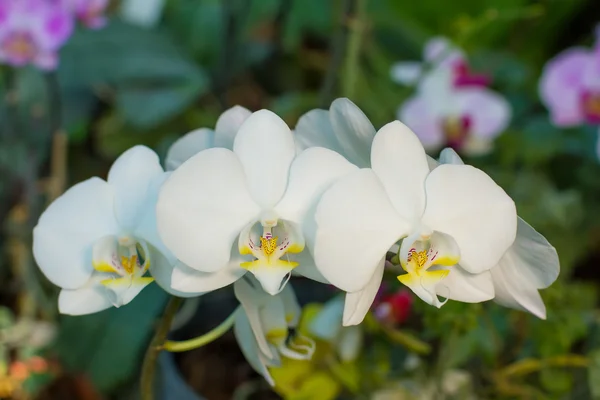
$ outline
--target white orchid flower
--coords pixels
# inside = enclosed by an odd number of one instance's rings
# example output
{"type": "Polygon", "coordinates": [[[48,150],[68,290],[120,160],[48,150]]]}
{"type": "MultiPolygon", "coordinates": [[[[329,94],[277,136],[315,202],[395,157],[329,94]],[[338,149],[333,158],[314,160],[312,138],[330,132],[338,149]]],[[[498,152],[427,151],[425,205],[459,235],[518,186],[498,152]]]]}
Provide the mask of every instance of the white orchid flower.
{"type": "MultiPolygon", "coordinates": [[[[493,282],[495,294],[494,301],[504,306],[526,311],[542,319],[546,319],[546,309],[538,290],[549,287],[557,278],[560,270],[559,259],[556,250],[547,240],[519,216],[518,221],[516,239],[497,264],[490,271],[493,282]]],[[[447,148],[440,153],[440,163],[447,164],[464,165],[463,161],[454,150],[447,148]]]]}
{"type": "Polygon", "coordinates": [[[325,191],[317,207],[315,218],[316,224],[315,243],[312,250],[318,269],[328,281],[348,293],[344,314],[344,325],[353,325],[361,322],[369,308],[381,283],[386,251],[402,238],[399,254],[401,263],[406,273],[398,278],[423,300],[437,307],[444,304],[437,296],[465,302],[480,302],[494,297],[494,290],[489,270],[496,264],[515,239],[517,220],[514,201],[482,171],[466,165],[443,165],[430,172],[426,154],[416,135],[398,120],[381,128],[375,136],[371,149],[371,169],[361,169],[341,178],[325,191]]]}
{"type": "Polygon", "coordinates": [[[94,177],[73,186],[51,204],[42,214],[33,232],[33,251],[35,259],[45,276],[53,283],[62,288],[57,304],[61,313],[75,315],[94,313],[113,306],[118,307],[128,303],[154,279],[145,275],[150,267],[154,269],[168,268],[172,258],[158,237],[154,210],[159,187],[166,177],[156,154],[145,146],[136,146],[123,153],[115,162],[109,172],[107,181],[94,177]]]}
{"type": "MultiPolygon", "coordinates": [[[[157,209],[159,232],[165,244],[180,261],[203,273],[219,273],[220,285],[224,286],[235,281],[248,271],[254,274],[268,293],[275,294],[279,292],[293,270],[312,279],[325,281],[314,266],[309,253],[304,250],[306,239],[302,229],[310,229],[310,224],[304,225],[309,209],[315,206],[319,196],[332,182],[357,168],[338,154],[325,148],[312,148],[296,156],[294,137],[284,121],[268,110],[262,110],[254,113],[245,120],[235,135],[233,150],[222,148],[211,148],[194,155],[175,170],[161,189],[157,209]]],[[[189,270],[175,268],[171,282],[174,289],[188,292],[200,290],[205,281],[201,279],[195,280],[189,270]]]]}
{"type": "Polygon", "coordinates": [[[243,308],[243,312],[237,313],[234,325],[234,332],[241,349],[244,355],[252,367],[259,373],[274,387],[274,382],[267,368],[280,366],[280,356],[301,360],[309,360],[313,355],[315,348],[315,343],[310,338],[297,334],[291,338],[289,334],[289,329],[294,329],[298,326],[301,310],[291,285],[286,285],[278,295],[271,295],[263,291],[258,282],[252,278],[245,278],[237,281],[234,285],[234,291],[243,308]]]}
{"type": "Polygon", "coordinates": [[[330,343],[334,346],[341,362],[350,362],[356,360],[360,353],[362,347],[364,335],[363,329],[360,325],[348,326],[343,326],[344,297],[336,296],[323,305],[323,307],[310,323],[309,329],[312,336],[330,343]]]}

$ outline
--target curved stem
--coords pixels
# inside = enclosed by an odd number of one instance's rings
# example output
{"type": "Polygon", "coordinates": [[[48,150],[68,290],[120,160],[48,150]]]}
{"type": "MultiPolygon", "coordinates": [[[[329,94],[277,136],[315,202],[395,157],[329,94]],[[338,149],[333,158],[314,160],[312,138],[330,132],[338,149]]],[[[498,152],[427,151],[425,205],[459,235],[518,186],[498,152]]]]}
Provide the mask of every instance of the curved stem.
{"type": "Polygon", "coordinates": [[[153,385],[158,355],[160,352],[171,327],[171,323],[183,299],[176,297],[171,297],[167,305],[157,328],[154,336],[148,348],[143,362],[141,376],[140,384],[141,400],[154,400],[153,385]]]}
{"type": "Polygon", "coordinates": [[[366,20],[365,16],[366,12],[366,4],[367,0],[356,0],[356,8],[353,17],[347,21],[350,33],[347,45],[347,53],[345,63],[345,73],[342,91],[344,97],[352,98],[355,92],[358,75],[360,69],[359,64],[360,52],[365,31],[366,20]]]}
{"type": "Polygon", "coordinates": [[[219,338],[233,326],[237,314],[241,309],[240,305],[233,313],[224,321],[214,329],[203,335],[189,340],[181,341],[166,341],[162,347],[162,349],[172,352],[181,352],[190,350],[201,347],[219,338]]]}

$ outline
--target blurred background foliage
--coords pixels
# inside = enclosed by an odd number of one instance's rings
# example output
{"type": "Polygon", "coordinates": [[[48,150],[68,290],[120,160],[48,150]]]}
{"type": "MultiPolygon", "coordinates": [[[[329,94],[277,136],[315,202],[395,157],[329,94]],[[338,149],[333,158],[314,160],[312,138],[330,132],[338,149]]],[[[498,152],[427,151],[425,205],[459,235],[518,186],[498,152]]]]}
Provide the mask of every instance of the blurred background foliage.
{"type": "MultiPolygon", "coordinates": [[[[439,310],[415,300],[409,319],[396,331],[383,331],[366,321],[367,338],[359,367],[358,382],[343,384],[342,398],[408,399],[412,398],[497,399],[600,399],[600,317],[598,306],[600,247],[600,164],[595,151],[596,127],[561,129],[553,127],[538,97],[537,84],[544,63],[563,49],[579,44],[590,46],[600,15],[600,2],[593,0],[422,0],[415,2],[388,0],[167,0],[158,24],[148,28],[120,19],[118,1],[111,5],[110,23],[101,30],[78,29],[60,53],[60,68],[46,75],[32,68],[14,69],[3,66],[0,75],[0,219],[3,223],[0,264],[0,339],[2,362],[0,389],[16,379],[6,368],[13,360],[42,355],[48,364],[40,373],[29,372],[20,399],[36,392],[40,399],[133,399],[141,358],[166,297],[156,286],[148,289],[129,306],[83,317],[57,316],[54,288],[36,271],[30,252],[31,230],[47,201],[67,186],[93,175],[104,176],[112,160],[134,144],[146,144],[164,156],[171,142],[197,127],[213,127],[221,111],[238,103],[252,110],[271,108],[293,127],[301,114],[315,107],[326,108],[335,97],[347,96],[364,110],[377,128],[395,118],[396,109],[413,90],[391,83],[390,66],[397,61],[420,60],[424,43],[433,36],[445,35],[466,51],[474,70],[492,74],[494,89],[508,98],[514,111],[510,128],[497,140],[492,154],[467,160],[490,174],[517,201],[519,215],[546,236],[557,249],[562,263],[560,279],[542,294],[549,312],[546,321],[490,303],[474,305],[450,302],[439,310]],[[68,147],[53,145],[53,132],[62,128],[68,137],[68,147]],[[48,338],[32,340],[41,331],[48,338]],[[62,167],[57,157],[69,161],[62,167]]],[[[175,368],[197,393],[210,399],[233,398],[245,390],[248,398],[273,398],[254,375],[227,336],[222,342],[177,358],[175,368]]],[[[230,293],[224,291],[194,302],[181,336],[207,330],[229,311],[230,293]]],[[[306,288],[304,302],[330,296],[306,288]]],[[[188,399],[174,390],[165,399],[188,399]]]]}

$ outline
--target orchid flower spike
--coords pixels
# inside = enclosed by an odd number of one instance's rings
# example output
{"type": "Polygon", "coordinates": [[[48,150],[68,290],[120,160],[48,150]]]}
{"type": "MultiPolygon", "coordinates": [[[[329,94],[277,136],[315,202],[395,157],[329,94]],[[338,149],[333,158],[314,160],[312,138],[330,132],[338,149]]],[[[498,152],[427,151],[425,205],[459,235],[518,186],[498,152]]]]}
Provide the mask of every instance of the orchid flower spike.
{"type": "MultiPolygon", "coordinates": [[[[496,266],[490,269],[495,295],[494,301],[504,306],[526,311],[542,319],[546,319],[546,309],[538,290],[549,287],[558,277],[560,268],[558,255],[555,248],[540,234],[520,217],[518,218],[516,239],[512,245],[504,254],[496,266]]],[[[441,152],[439,162],[443,164],[465,165],[463,161],[454,150],[447,148],[441,152]]]]}
{"type": "Polygon", "coordinates": [[[75,315],[94,313],[113,306],[118,307],[129,303],[145,287],[154,280],[146,275],[148,269],[168,269],[173,260],[172,255],[165,249],[158,236],[154,211],[159,188],[166,176],[155,153],[147,147],[136,146],[123,153],[111,167],[106,181],[95,177],[74,185],[48,207],[42,214],[33,232],[33,254],[41,270],[50,281],[61,288],[58,303],[60,313],[75,315]]]}
{"type": "MultiPolygon", "coordinates": [[[[202,273],[218,273],[221,286],[232,283],[249,271],[257,278],[266,292],[273,295],[281,291],[293,271],[319,281],[326,281],[316,269],[309,253],[304,251],[306,240],[311,241],[311,228],[306,216],[324,190],[340,177],[356,170],[355,166],[333,151],[321,148],[308,149],[297,156],[293,135],[284,121],[270,111],[260,110],[247,117],[238,129],[227,130],[232,134],[232,150],[225,148],[210,148],[195,154],[176,169],[161,189],[157,209],[159,233],[165,244],[179,260],[188,265],[190,269],[177,268],[173,271],[172,288],[183,291],[201,291],[202,280],[196,280],[192,269],[202,273]]],[[[219,123],[213,141],[219,138],[219,123]]]]}
{"type": "Polygon", "coordinates": [[[276,367],[281,363],[281,356],[298,360],[310,360],[316,347],[313,340],[298,333],[294,336],[290,336],[290,329],[295,329],[299,323],[301,309],[298,303],[291,285],[287,285],[280,293],[274,296],[263,291],[258,281],[254,278],[246,277],[234,283],[234,292],[241,304],[244,312],[237,313],[234,325],[234,332],[241,349],[244,355],[252,367],[259,373],[274,387],[275,383],[269,372],[269,368],[276,367]]]}
{"type": "Polygon", "coordinates": [[[343,325],[353,325],[361,322],[373,301],[381,282],[386,252],[401,239],[399,258],[405,273],[397,278],[425,302],[440,308],[444,303],[438,296],[465,302],[480,302],[494,297],[494,290],[489,269],[495,266],[515,239],[517,224],[515,204],[508,195],[482,171],[466,165],[443,165],[430,172],[428,160],[423,147],[414,133],[398,120],[386,125],[377,132],[371,148],[371,169],[361,169],[341,178],[325,191],[317,207],[315,216],[316,228],[314,245],[310,247],[318,269],[329,282],[347,292],[343,325]]]}

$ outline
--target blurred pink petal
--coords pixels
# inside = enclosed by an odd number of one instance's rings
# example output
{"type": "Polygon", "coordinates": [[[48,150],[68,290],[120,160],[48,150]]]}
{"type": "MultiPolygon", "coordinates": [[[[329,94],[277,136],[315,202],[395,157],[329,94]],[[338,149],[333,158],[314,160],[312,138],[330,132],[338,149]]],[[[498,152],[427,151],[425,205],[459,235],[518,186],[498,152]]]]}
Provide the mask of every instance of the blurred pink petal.
{"type": "Polygon", "coordinates": [[[445,141],[444,134],[441,123],[443,116],[435,112],[435,108],[431,104],[426,96],[417,95],[406,100],[398,111],[397,115],[398,119],[414,131],[421,141],[426,150],[433,150],[441,147],[445,141]]]}
{"type": "Polygon", "coordinates": [[[463,52],[452,44],[447,38],[441,37],[434,37],[427,42],[424,48],[423,58],[425,62],[434,64],[435,65],[452,67],[458,62],[464,61],[466,58],[463,52]]]}
{"type": "Polygon", "coordinates": [[[456,105],[456,110],[460,116],[469,116],[469,125],[468,127],[470,134],[484,138],[493,139],[505,130],[510,121],[511,115],[511,111],[510,106],[506,99],[498,94],[486,88],[465,88],[456,91],[454,101],[456,105]]]}
{"type": "Polygon", "coordinates": [[[559,126],[572,126],[580,124],[584,122],[584,116],[581,105],[581,99],[585,89],[584,78],[586,70],[593,61],[594,58],[592,53],[586,49],[582,48],[572,48],[561,53],[545,65],[539,85],[540,96],[542,101],[549,109],[553,123],[559,126]]]}

